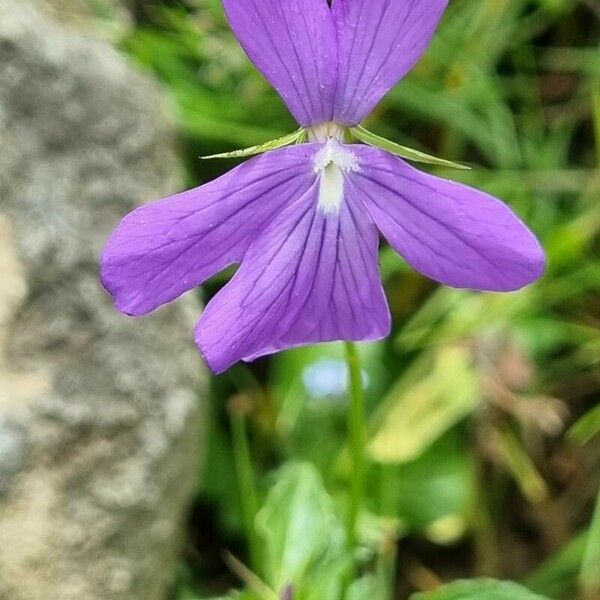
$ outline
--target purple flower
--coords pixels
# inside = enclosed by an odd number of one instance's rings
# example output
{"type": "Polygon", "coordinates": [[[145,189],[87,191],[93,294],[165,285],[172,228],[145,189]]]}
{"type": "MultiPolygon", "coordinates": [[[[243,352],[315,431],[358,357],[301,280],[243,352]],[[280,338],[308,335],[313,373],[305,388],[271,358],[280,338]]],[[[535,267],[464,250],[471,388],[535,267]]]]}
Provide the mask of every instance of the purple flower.
{"type": "Polygon", "coordinates": [[[544,271],[545,257],[537,240],[508,207],[495,198],[472,188],[422,173],[395,156],[370,146],[344,143],[344,129],[357,125],[386,93],[413,66],[425,48],[447,4],[447,0],[333,0],[330,7],[326,0],[223,0],[232,29],[253,62],[278,91],[301,126],[307,128],[309,142],[272,151],[252,159],[209,184],[142,207],[125,217],[106,245],[101,259],[101,280],[121,312],[141,316],[174,299],[232,263],[242,263],[234,277],[208,304],[196,328],[196,342],[213,371],[221,372],[240,359],[247,361],[285,348],[332,340],[376,340],[390,332],[390,315],[378,273],[379,232],[419,272],[448,286],[493,291],[514,291],[538,279],[544,271]]]}

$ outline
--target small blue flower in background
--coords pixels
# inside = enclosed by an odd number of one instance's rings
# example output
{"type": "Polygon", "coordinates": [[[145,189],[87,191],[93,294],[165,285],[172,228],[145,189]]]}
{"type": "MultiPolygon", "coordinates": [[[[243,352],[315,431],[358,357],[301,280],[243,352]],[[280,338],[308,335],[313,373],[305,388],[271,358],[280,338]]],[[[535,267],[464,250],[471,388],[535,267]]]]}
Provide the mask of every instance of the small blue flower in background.
{"type": "MultiPolygon", "coordinates": [[[[348,391],[348,367],[346,362],[341,359],[335,359],[323,358],[312,363],[305,368],[302,374],[302,378],[305,388],[309,395],[316,399],[320,399],[328,397],[337,397],[341,398],[345,397],[348,391]]],[[[369,382],[368,374],[363,370],[361,373],[363,388],[368,388],[369,382]]]]}

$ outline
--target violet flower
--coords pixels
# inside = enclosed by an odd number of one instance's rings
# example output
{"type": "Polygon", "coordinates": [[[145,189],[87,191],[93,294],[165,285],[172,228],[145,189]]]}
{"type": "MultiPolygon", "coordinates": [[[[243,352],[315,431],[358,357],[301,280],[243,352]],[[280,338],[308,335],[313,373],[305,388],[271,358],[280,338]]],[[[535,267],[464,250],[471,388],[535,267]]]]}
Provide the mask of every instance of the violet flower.
{"type": "Polygon", "coordinates": [[[284,348],[333,340],[377,340],[390,332],[390,315],[378,272],[379,233],[419,272],[450,287],[495,291],[516,290],[538,279],[544,271],[545,258],[538,241],[505,204],[481,191],[420,172],[396,156],[371,146],[345,143],[345,129],[358,125],[390,88],[411,69],[428,44],[448,0],[333,0],[331,7],[326,0],[223,0],[231,27],[252,61],[278,91],[300,125],[308,131],[308,142],[268,152],[250,160],[209,184],[141,207],[125,217],[108,242],[101,258],[102,283],[115,299],[116,308],[130,315],[143,315],[176,298],[232,263],[242,263],[232,280],[209,302],[196,327],[195,338],[202,354],[214,372],[221,372],[240,359],[249,361],[284,348]]]}

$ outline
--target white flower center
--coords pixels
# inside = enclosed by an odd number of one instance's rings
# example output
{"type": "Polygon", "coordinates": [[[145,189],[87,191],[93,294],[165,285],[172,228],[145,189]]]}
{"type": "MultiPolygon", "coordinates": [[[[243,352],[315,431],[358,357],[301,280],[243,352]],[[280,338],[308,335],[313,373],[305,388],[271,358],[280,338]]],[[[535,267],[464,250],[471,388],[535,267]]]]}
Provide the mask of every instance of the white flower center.
{"type": "Polygon", "coordinates": [[[320,174],[318,208],[325,213],[338,213],[343,199],[345,178],[345,173],[361,171],[356,156],[335,138],[329,138],[314,156],[313,165],[315,173],[320,174]]]}
{"type": "Polygon", "coordinates": [[[331,138],[335,138],[343,143],[346,132],[346,127],[334,122],[325,122],[318,125],[313,126],[307,129],[308,141],[311,142],[325,142],[331,138]]]}

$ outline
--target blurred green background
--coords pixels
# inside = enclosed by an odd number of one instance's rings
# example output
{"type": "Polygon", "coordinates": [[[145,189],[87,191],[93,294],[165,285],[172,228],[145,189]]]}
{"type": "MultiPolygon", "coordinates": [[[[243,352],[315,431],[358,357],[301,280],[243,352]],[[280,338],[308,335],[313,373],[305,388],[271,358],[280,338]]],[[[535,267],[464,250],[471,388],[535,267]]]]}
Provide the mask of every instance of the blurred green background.
{"type": "MultiPolygon", "coordinates": [[[[385,342],[360,346],[369,406],[369,511],[360,519],[363,577],[352,589],[353,598],[385,598],[391,581],[398,599],[454,579],[487,576],[518,581],[548,598],[600,598],[600,530],[587,536],[600,479],[600,98],[600,3],[594,0],[452,0],[434,41],[413,72],[387,96],[366,123],[371,130],[406,145],[473,166],[471,172],[434,170],[440,174],[477,186],[506,200],[541,239],[549,255],[549,271],[542,281],[514,295],[480,294],[441,288],[411,271],[394,252],[382,245],[381,270],[393,314],[394,332],[385,342]]],[[[264,552],[262,577],[286,599],[335,598],[331,585],[346,564],[338,547],[339,517],[345,500],[349,467],[345,443],[346,375],[341,346],[325,345],[280,354],[211,379],[210,415],[195,507],[188,528],[188,541],[173,597],[182,600],[213,597],[249,582],[256,594],[257,581],[224,551],[249,564],[233,458],[232,427],[247,426],[259,492],[258,539],[264,552]]],[[[226,24],[219,0],[172,1],[138,1],[135,25],[119,33],[122,49],[159,79],[170,95],[179,126],[190,186],[206,182],[233,167],[234,160],[199,161],[198,157],[264,142],[297,128],[279,98],[246,58],[226,24]]],[[[501,590],[479,587],[474,593],[458,589],[426,598],[534,598],[508,585],[501,590]]],[[[226,273],[212,280],[202,291],[205,302],[228,280],[226,273]]],[[[99,16],[110,17],[102,3],[97,1],[99,16]]]]}

